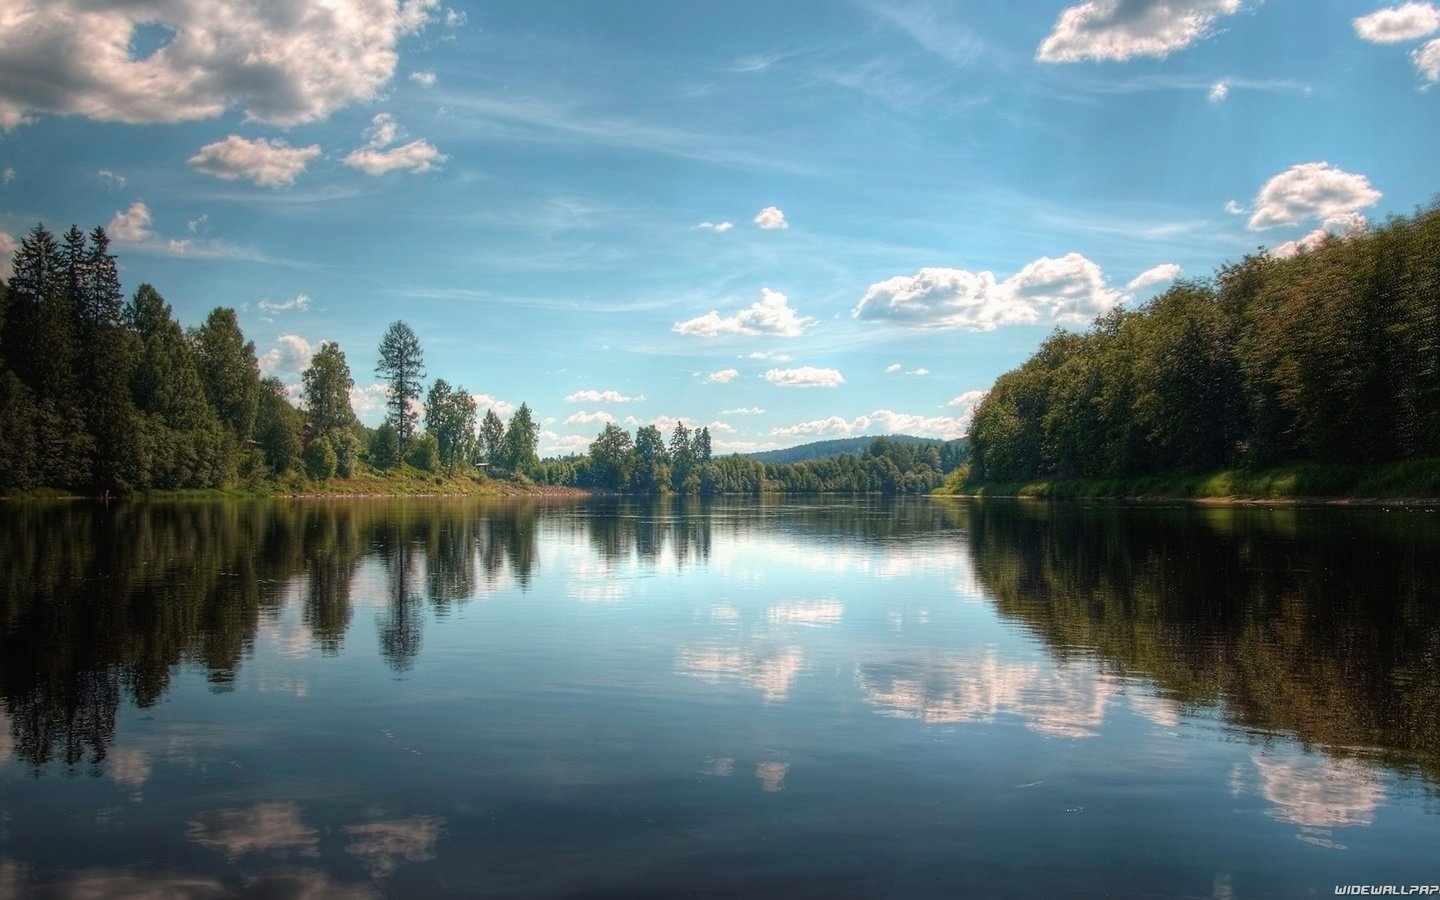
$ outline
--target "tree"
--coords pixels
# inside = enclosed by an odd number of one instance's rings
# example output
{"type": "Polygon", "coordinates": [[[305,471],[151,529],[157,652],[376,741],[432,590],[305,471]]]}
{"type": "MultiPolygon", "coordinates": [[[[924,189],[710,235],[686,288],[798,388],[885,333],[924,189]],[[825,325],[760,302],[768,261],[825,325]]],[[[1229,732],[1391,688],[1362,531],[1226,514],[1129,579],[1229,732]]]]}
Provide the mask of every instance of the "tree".
{"type": "Polygon", "coordinates": [[[671,464],[671,484],[677,492],[690,493],[692,487],[698,487],[698,478],[693,486],[690,483],[693,472],[695,459],[690,430],[682,421],[677,421],[671,437],[669,449],[671,464]]]}
{"type": "Polygon", "coordinates": [[[606,424],[600,435],[590,444],[589,453],[591,465],[591,476],[596,486],[613,491],[623,491],[629,483],[634,462],[634,447],[627,432],[612,422],[606,424]]]}
{"type": "Polygon", "coordinates": [[[311,440],[304,453],[304,459],[307,474],[313,479],[320,481],[328,480],[335,474],[338,463],[337,455],[327,436],[321,435],[311,440]]]}
{"type": "Polygon", "coordinates": [[[302,373],[302,389],[309,420],[318,433],[324,434],[352,428],[357,422],[351,403],[350,392],[354,384],[345,356],[336,342],[326,341],[312,357],[310,366],[302,373]]]}
{"type": "Polygon", "coordinates": [[[523,403],[512,416],[507,426],[502,443],[500,458],[502,468],[515,473],[523,473],[538,463],[537,449],[538,445],[538,427],[527,404],[523,403]]]}
{"type": "Polygon", "coordinates": [[[393,424],[387,420],[378,427],[372,436],[369,447],[371,463],[377,468],[383,471],[392,468],[400,462],[403,455],[399,436],[393,424]]]}
{"type": "Polygon", "coordinates": [[[221,422],[227,426],[237,441],[243,442],[251,438],[256,415],[260,381],[254,343],[246,341],[233,309],[218,307],[210,312],[203,324],[192,332],[191,337],[206,393],[221,422]]]}
{"type": "Polygon", "coordinates": [[[288,402],[287,389],[278,377],[270,377],[261,382],[258,398],[254,435],[267,466],[274,475],[282,475],[299,461],[302,451],[300,432],[302,423],[300,412],[288,402]]]}
{"type": "Polygon", "coordinates": [[[387,415],[402,443],[408,442],[415,432],[418,416],[411,404],[419,399],[424,372],[423,355],[417,336],[406,323],[397,320],[389,326],[380,343],[380,358],[376,369],[377,375],[385,379],[389,386],[388,411],[387,415]]]}
{"type": "Polygon", "coordinates": [[[489,463],[496,464],[501,454],[505,432],[505,425],[493,409],[488,409],[480,425],[479,441],[481,451],[489,463]]]}
{"type": "Polygon", "coordinates": [[[693,436],[692,447],[692,452],[696,462],[702,465],[707,463],[711,460],[712,452],[712,444],[708,426],[704,426],[693,436]]]}
{"type": "Polygon", "coordinates": [[[637,429],[635,439],[636,468],[633,477],[633,486],[637,491],[648,493],[659,491],[669,484],[668,452],[663,437],[657,426],[650,424],[637,429]]]}
{"type": "Polygon", "coordinates": [[[427,396],[426,405],[426,430],[436,438],[439,463],[446,468],[448,473],[453,474],[457,464],[467,461],[475,438],[476,416],[476,404],[474,398],[462,387],[451,388],[444,378],[435,381],[427,396]]]}

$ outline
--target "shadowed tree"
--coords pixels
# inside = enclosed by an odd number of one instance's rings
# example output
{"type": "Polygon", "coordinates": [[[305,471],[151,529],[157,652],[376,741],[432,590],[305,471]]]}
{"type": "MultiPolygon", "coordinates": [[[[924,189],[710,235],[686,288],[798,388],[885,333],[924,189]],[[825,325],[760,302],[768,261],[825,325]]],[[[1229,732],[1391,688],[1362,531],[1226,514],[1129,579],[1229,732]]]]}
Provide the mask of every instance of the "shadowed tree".
{"type": "Polygon", "coordinates": [[[412,401],[418,401],[424,376],[423,353],[417,337],[411,328],[402,321],[396,321],[389,326],[379,346],[380,356],[375,372],[388,383],[387,417],[403,443],[407,443],[414,435],[419,414],[412,408],[412,401]]]}

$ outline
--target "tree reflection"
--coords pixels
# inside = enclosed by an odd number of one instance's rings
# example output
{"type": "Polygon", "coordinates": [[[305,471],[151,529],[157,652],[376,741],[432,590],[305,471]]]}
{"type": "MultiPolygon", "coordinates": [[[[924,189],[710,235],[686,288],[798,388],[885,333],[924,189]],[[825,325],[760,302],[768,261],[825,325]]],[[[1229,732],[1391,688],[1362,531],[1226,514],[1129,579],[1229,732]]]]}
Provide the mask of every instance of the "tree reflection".
{"type": "Polygon", "coordinates": [[[975,571],[1001,613],[1021,622],[1044,639],[1059,659],[1096,654],[1154,680],[1165,695],[1183,704],[1213,706],[1246,728],[1286,732],[1337,755],[1365,754],[1387,764],[1421,768],[1433,779],[1440,776],[1440,681],[1433,676],[1440,653],[1440,587],[1431,572],[1440,544],[1440,527],[1423,513],[1350,510],[1085,507],[987,501],[953,507],[969,533],[975,571]]]}

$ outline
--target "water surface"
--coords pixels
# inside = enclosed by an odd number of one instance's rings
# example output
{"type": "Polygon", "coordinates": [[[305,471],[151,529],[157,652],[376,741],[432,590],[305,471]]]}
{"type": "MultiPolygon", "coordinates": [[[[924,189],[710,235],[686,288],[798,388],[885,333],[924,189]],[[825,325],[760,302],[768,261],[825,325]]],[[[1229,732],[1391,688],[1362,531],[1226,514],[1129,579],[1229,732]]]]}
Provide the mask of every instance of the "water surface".
{"type": "Polygon", "coordinates": [[[954,501],[491,502],[415,500],[0,507],[0,896],[447,896],[1314,896],[1344,884],[1440,883],[1440,515],[1426,510],[1076,506],[954,501]]]}

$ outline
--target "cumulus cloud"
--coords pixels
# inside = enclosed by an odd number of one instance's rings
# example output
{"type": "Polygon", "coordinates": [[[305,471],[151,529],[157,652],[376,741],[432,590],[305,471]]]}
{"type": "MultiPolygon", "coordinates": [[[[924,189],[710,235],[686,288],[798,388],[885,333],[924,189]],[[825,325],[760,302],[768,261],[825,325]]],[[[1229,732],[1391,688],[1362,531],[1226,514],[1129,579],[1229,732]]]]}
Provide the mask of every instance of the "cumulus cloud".
{"type": "Polygon", "coordinates": [[[570,394],[564,398],[565,402],[570,403],[586,402],[591,403],[603,402],[610,403],[619,403],[630,402],[636,399],[625,395],[615,390],[598,391],[594,390],[583,390],[570,394]]]}
{"type": "Polygon", "coordinates": [[[772,429],[771,436],[796,437],[852,436],[867,434],[905,434],[951,440],[963,437],[968,426],[968,417],[928,416],[882,409],[849,420],[837,415],[772,429]]]}
{"type": "Polygon", "coordinates": [[[352,387],[349,393],[352,409],[360,420],[370,421],[374,417],[378,417],[386,410],[389,397],[389,387],[385,384],[376,382],[369,385],[352,387]]]}
{"type": "Polygon", "coordinates": [[[603,411],[589,412],[579,411],[568,416],[562,423],[568,425],[585,425],[601,423],[612,423],[616,421],[615,417],[610,413],[603,411]]]}
{"type": "Polygon", "coordinates": [[[309,308],[312,299],[306,294],[301,292],[294,297],[284,301],[272,301],[268,299],[263,299],[257,304],[260,309],[269,312],[282,312],[292,310],[304,310],[309,308]]]}
{"type": "Polygon", "coordinates": [[[152,222],[152,215],[146,204],[140,201],[134,201],[128,210],[116,212],[105,229],[111,240],[123,243],[137,243],[152,237],[150,226],[152,222]]]}
{"type": "Polygon", "coordinates": [[[309,162],[321,154],[321,146],[290,147],[285,141],[278,139],[271,141],[264,138],[249,140],[231,134],[225,140],[205,145],[187,163],[196,170],[227,181],[245,178],[260,186],[279,187],[291,185],[306,168],[309,162]]]}
{"type": "Polygon", "coordinates": [[[852,313],[858,319],[889,320],[899,324],[923,328],[961,328],[986,332],[1002,325],[1028,324],[1040,321],[1043,316],[1057,323],[1085,323],[1119,303],[1124,296],[1108,287],[1099,266],[1081,254],[1073,252],[1055,260],[1045,256],[1026,265],[1019,272],[1000,282],[989,270],[976,273],[960,269],[928,267],[911,276],[899,276],[871,285],[852,313]]]}
{"type": "Polygon", "coordinates": [[[708,221],[704,221],[695,226],[697,230],[708,231],[716,233],[724,233],[732,230],[734,226],[732,222],[724,221],[717,223],[713,223],[708,221]]]}
{"type": "Polygon", "coordinates": [[[672,329],[681,334],[712,337],[724,334],[766,334],[784,336],[798,336],[812,320],[798,316],[795,310],[788,305],[788,299],[785,294],[763,287],[761,300],[731,316],[722,317],[715,309],[702,316],[675,324],[672,329]]]}
{"type": "Polygon", "coordinates": [[[885,372],[888,374],[896,374],[902,372],[903,367],[899,362],[890,364],[886,367],[885,372]]]}
{"type": "Polygon", "coordinates": [[[763,378],[772,384],[784,387],[823,387],[827,388],[836,387],[844,383],[844,378],[838,370],[830,368],[818,368],[809,366],[784,369],[771,369],[764,373],[763,378]]]}
{"type": "MultiPolygon", "coordinates": [[[[476,400],[477,410],[488,411],[493,410],[499,418],[506,419],[516,411],[517,405],[509,401],[497,398],[492,395],[484,393],[471,395],[476,400]]],[[[483,411],[479,414],[483,416],[483,411]]]]}
{"type": "Polygon", "coordinates": [[[0,128],[12,128],[27,120],[30,111],[84,116],[95,120],[135,123],[177,122],[218,117],[232,108],[243,108],[248,119],[283,126],[317,120],[352,102],[373,99],[394,75],[400,38],[421,31],[437,6],[437,0],[308,0],[263,5],[243,0],[174,0],[164,3],[97,4],[86,0],[47,0],[42,13],[10,15],[0,20],[0,128]],[[168,42],[142,58],[132,50],[137,28],[157,26],[168,33],[168,42]]]}
{"type": "Polygon", "coordinates": [[[1362,39],[1372,43],[1385,44],[1412,41],[1429,35],[1440,29],[1440,8],[1433,3],[1409,2],[1400,6],[1385,8],[1365,16],[1354,19],[1352,24],[1357,35],[1362,39]]]}
{"type": "Polygon", "coordinates": [[[1182,268],[1176,263],[1165,263],[1153,267],[1139,274],[1126,285],[1126,290],[1133,291],[1157,284],[1172,281],[1181,274],[1182,268]]]}
{"type": "Polygon", "coordinates": [[[1218,103],[1223,101],[1227,98],[1229,91],[1229,84],[1225,81],[1220,81],[1212,85],[1208,94],[1208,100],[1213,103],[1218,103]]]}
{"type": "Polygon", "coordinates": [[[1087,0],[1062,11],[1051,34],[1042,42],[1037,52],[1037,59],[1047,62],[1075,62],[1083,60],[1125,60],[1138,56],[1166,57],[1171,52],[1185,48],[1209,34],[1217,18],[1238,12],[1242,6],[1241,0],[1087,0]]]}
{"type": "Polygon", "coordinates": [[[709,375],[707,380],[710,382],[723,384],[728,383],[736,378],[739,374],[738,370],[732,368],[728,368],[719,371],[713,372],[709,375]]]}
{"type": "Polygon", "coordinates": [[[1301,252],[1315,249],[1331,238],[1351,238],[1365,233],[1368,228],[1368,220],[1360,213],[1351,212],[1338,214],[1325,219],[1319,227],[1300,238],[1282,243],[1274,249],[1273,255],[1282,258],[1294,256],[1301,252]]]}
{"type": "Polygon", "coordinates": [[[422,139],[383,152],[366,148],[353,151],[344,159],[346,165],[359,169],[374,177],[393,171],[406,170],[417,174],[431,171],[449,158],[426,140],[422,139]]]}
{"type": "Polygon", "coordinates": [[[1325,162],[1312,162],[1293,166],[1270,179],[1257,194],[1248,226],[1252,230],[1260,230],[1312,220],[1323,220],[1362,209],[1377,203],[1383,194],[1373,188],[1364,175],[1346,172],[1325,162]]]}
{"type": "Polygon", "coordinates": [[[1248,213],[1248,209],[1232,199],[1226,202],[1224,209],[1227,214],[1236,215],[1243,215],[1248,213]]]}
{"type": "Polygon", "coordinates": [[[118,190],[123,188],[128,180],[123,176],[102,167],[96,173],[96,177],[104,184],[114,190],[118,190]]]}
{"type": "Polygon", "coordinates": [[[776,230],[789,228],[789,224],[784,213],[777,207],[771,206],[763,209],[754,217],[753,221],[756,226],[763,230],[776,230]]]}
{"type": "Polygon", "coordinates": [[[436,73],[432,71],[415,71],[410,73],[409,80],[427,88],[433,87],[437,81],[436,73]]]}
{"type": "Polygon", "coordinates": [[[758,361],[763,361],[768,360],[782,362],[790,361],[793,358],[788,354],[770,351],[753,351],[740,358],[758,361]]]}
{"type": "Polygon", "coordinates": [[[766,413],[763,408],[755,407],[742,407],[737,408],[722,410],[722,415],[758,415],[766,413]]]}
{"type": "Polygon", "coordinates": [[[973,408],[979,405],[988,394],[989,390],[971,390],[961,394],[949,401],[946,405],[950,407],[973,408]]]}
{"type": "Polygon", "coordinates": [[[273,347],[259,357],[258,361],[263,374],[267,376],[291,374],[297,374],[309,365],[313,350],[309,342],[297,335],[289,333],[278,336],[273,347]]]}

